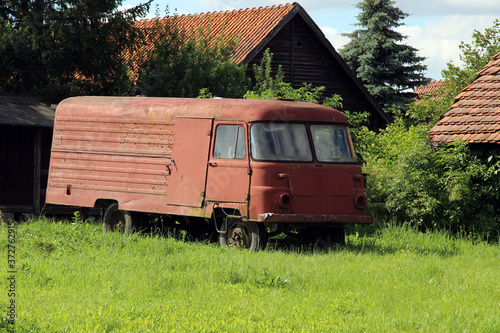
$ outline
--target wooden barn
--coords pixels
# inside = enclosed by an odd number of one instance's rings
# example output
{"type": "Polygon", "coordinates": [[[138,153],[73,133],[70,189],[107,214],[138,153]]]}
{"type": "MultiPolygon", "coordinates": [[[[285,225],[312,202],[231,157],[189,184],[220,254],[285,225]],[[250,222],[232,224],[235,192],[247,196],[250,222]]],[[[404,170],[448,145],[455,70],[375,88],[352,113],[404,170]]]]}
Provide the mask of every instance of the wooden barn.
{"type": "MultiPolygon", "coordinates": [[[[362,83],[350,69],[305,10],[297,3],[291,3],[282,5],[178,16],[138,21],[138,26],[148,30],[156,26],[159,20],[167,25],[171,24],[183,31],[192,32],[204,29],[214,36],[223,36],[237,39],[237,44],[234,59],[237,63],[248,65],[248,75],[252,76],[252,64],[260,64],[264,52],[268,47],[273,54],[273,66],[281,65],[285,76],[284,80],[291,83],[296,88],[300,87],[305,82],[310,83],[314,86],[326,86],[325,97],[338,93],[343,99],[343,109],[354,112],[367,111],[371,114],[370,128],[375,129],[382,128],[391,121],[389,117],[372,97],[362,83]]],[[[152,41],[156,36],[148,36],[152,41]]],[[[143,49],[139,52],[149,51],[143,49]]]]}
{"type": "Polygon", "coordinates": [[[40,212],[45,202],[45,192],[47,181],[53,126],[55,110],[32,96],[18,95],[0,95],[0,210],[3,214],[22,213],[36,214],[40,212]]]}

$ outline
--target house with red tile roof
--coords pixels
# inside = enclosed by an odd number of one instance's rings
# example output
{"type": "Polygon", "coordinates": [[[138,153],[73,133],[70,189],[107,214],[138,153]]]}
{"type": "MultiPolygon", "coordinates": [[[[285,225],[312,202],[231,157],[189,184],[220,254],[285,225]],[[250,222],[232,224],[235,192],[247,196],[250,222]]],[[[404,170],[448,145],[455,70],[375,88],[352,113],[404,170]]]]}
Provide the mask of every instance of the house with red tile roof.
{"type": "Polygon", "coordinates": [[[457,140],[462,140],[472,144],[500,144],[500,53],[497,53],[492,59],[478,74],[474,81],[457,95],[454,103],[451,107],[436,124],[431,130],[429,134],[433,142],[437,144],[447,144],[457,140]]]}
{"type": "MultiPolygon", "coordinates": [[[[171,24],[185,32],[195,32],[199,29],[205,29],[212,36],[222,36],[237,39],[237,44],[233,58],[237,63],[246,65],[251,69],[253,64],[260,64],[264,52],[268,47],[273,54],[273,68],[281,64],[284,75],[284,80],[291,83],[293,87],[298,88],[305,82],[310,83],[314,86],[326,86],[325,97],[335,94],[341,95],[343,99],[343,109],[354,112],[367,111],[371,114],[371,129],[377,129],[383,127],[392,120],[382,109],[336,51],[320,29],[302,7],[297,3],[290,3],[281,5],[225,11],[167,17],[139,21],[137,25],[145,29],[154,27],[159,20],[166,24],[171,24]]],[[[252,76],[252,71],[248,70],[248,75],[252,76]]]]}
{"type": "Polygon", "coordinates": [[[436,81],[432,81],[427,84],[418,86],[414,89],[413,93],[418,96],[419,95],[431,96],[435,94],[437,90],[445,87],[445,85],[444,80],[434,80],[436,81]]]}

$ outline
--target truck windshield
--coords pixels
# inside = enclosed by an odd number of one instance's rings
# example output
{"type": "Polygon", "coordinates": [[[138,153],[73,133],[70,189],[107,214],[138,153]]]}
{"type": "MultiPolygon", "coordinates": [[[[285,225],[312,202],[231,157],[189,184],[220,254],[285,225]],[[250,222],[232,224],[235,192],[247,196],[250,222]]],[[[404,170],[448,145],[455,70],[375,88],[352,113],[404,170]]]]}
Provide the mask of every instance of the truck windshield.
{"type": "Polygon", "coordinates": [[[277,161],[306,161],[308,162],[313,160],[306,127],[304,124],[276,123],[256,123],[251,126],[251,138],[252,156],[254,160],[277,161]]]}
{"type": "Polygon", "coordinates": [[[347,128],[340,125],[311,125],[310,128],[317,160],[320,162],[354,162],[355,160],[350,148],[347,133],[347,128]]]}

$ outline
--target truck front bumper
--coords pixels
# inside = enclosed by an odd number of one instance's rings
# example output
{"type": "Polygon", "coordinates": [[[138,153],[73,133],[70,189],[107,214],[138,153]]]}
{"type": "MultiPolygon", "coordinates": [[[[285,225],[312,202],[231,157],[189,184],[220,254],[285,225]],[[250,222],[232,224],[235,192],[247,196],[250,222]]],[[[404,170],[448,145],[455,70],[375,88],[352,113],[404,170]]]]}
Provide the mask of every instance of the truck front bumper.
{"type": "Polygon", "coordinates": [[[285,214],[265,213],[260,215],[259,213],[257,221],[260,222],[283,223],[339,223],[343,224],[346,223],[373,224],[373,217],[366,215],[324,215],[296,214],[285,214]]]}

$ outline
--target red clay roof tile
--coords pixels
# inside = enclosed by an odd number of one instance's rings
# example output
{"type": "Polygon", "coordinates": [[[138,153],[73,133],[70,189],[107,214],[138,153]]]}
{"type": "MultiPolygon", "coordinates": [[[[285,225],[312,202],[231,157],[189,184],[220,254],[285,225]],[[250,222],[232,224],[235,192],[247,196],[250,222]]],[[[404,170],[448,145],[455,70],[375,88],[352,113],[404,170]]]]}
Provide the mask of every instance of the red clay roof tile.
{"type": "Polygon", "coordinates": [[[429,134],[433,141],[438,144],[443,144],[450,143],[458,138],[465,141],[473,143],[495,143],[500,144],[500,53],[497,53],[489,63],[478,73],[478,77],[467,87],[463,89],[461,93],[456,96],[456,100],[448,112],[446,112],[442,118],[431,130],[429,134]]]}
{"type": "MultiPolygon", "coordinates": [[[[292,10],[298,3],[290,3],[280,5],[264,7],[242,9],[175,16],[145,20],[140,21],[136,24],[143,29],[154,28],[157,23],[166,24],[170,24],[179,29],[190,33],[199,29],[209,32],[209,36],[214,37],[223,35],[230,39],[237,39],[238,42],[234,53],[233,58],[237,63],[243,62],[250,52],[256,48],[283,20],[292,10]]],[[[153,45],[146,47],[144,51],[152,51],[153,45]]],[[[147,36],[153,40],[155,36],[147,36]]]]}
{"type": "Polygon", "coordinates": [[[429,96],[435,93],[436,89],[443,88],[445,85],[443,80],[437,80],[429,83],[425,85],[421,85],[416,88],[415,87],[414,93],[418,95],[427,95],[429,96]]]}

